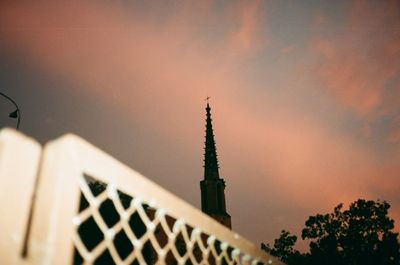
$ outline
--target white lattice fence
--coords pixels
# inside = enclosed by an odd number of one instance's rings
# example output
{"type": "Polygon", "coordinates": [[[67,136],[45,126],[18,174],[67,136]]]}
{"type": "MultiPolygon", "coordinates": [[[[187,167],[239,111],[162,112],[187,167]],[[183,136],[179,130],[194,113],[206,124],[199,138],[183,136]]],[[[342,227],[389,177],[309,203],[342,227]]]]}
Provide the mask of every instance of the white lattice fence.
{"type": "Polygon", "coordinates": [[[43,152],[38,184],[37,197],[34,204],[32,226],[28,238],[28,256],[22,261],[29,264],[181,264],[283,264],[268,256],[251,243],[221,225],[183,201],[78,137],[72,135],[68,135],[46,145],[43,152]]]}

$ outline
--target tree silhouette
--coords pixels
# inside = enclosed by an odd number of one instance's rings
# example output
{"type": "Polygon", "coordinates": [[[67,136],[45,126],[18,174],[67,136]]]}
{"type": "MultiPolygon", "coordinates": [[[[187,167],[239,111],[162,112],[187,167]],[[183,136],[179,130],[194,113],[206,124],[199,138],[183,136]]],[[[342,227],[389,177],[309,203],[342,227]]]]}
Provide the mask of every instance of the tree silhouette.
{"type": "Polygon", "coordinates": [[[388,216],[389,203],[377,201],[359,199],[351,204],[348,210],[343,210],[343,203],[336,206],[332,213],[321,215],[310,216],[305,223],[305,227],[302,231],[302,239],[310,240],[310,248],[309,253],[301,254],[293,248],[297,238],[289,233],[283,230],[279,238],[275,242],[274,247],[270,253],[278,257],[289,264],[307,264],[312,265],[316,264],[337,265],[400,265],[400,245],[397,238],[398,234],[393,231],[394,227],[394,220],[388,216]]]}
{"type": "MultiPolygon", "coordinates": [[[[302,256],[299,251],[295,250],[294,247],[297,240],[297,236],[293,235],[291,235],[289,231],[282,230],[280,235],[278,239],[275,239],[274,244],[272,249],[271,247],[269,253],[274,256],[279,257],[280,259],[286,263],[295,264],[297,264],[297,260],[302,259],[302,256]]],[[[270,246],[266,246],[266,249],[264,248],[265,251],[270,246]]]]}

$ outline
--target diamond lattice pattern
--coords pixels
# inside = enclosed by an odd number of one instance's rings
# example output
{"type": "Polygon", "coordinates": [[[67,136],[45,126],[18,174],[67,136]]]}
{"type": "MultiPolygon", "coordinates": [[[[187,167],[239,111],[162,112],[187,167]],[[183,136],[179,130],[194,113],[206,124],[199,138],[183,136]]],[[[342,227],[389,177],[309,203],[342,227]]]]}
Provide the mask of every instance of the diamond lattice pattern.
{"type": "Polygon", "coordinates": [[[107,265],[118,264],[166,264],[170,265],[177,264],[193,265],[202,264],[219,264],[223,265],[244,264],[263,264],[257,260],[213,236],[205,233],[198,227],[192,227],[183,220],[174,218],[162,209],[122,192],[112,184],[103,183],[85,174],[80,180],[81,197],[78,214],[73,218],[73,223],[76,228],[73,240],[75,249],[74,258],[74,264],[103,264],[107,265]]]}

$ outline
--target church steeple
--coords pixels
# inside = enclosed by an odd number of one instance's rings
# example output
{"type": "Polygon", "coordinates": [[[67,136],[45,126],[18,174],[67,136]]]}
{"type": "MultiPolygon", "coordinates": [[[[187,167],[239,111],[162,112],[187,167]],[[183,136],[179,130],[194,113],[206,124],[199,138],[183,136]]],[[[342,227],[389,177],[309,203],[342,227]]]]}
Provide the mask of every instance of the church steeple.
{"type": "Polygon", "coordinates": [[[219,167],[218,163],[215,143],[212,125],[211,113],[211,109],[208,102],[207,101],[206,114],[206,133],[205,142],[204,165],[204,179],[219,179],[219,167]]]}
{"type": "Polygon", "coordinates": [[[200,182],[201,192],[201,199],[202,211],[210,216],[222,224],[231,229],[231,218],[226,209],[225,196],[224,192],[225,186],[225,181],[219,175],[219,168],[216,149],[212,125],[211,110],[207,97],[206,116],[206,132],[205,141],[204,164],[204,179],[200,182]]]}

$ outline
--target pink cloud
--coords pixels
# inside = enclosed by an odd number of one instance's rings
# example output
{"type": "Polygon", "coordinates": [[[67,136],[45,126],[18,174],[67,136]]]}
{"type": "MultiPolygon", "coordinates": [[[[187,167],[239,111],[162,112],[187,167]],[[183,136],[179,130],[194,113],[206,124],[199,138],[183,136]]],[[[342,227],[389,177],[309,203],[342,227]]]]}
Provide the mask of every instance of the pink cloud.
{"type": "Polygon", "coordinates": [[[266,30],[263,24],[265,21],[265,13],[263,13],[262,4],[261,0],[256,0],[252,1],[241,1],[235,8],[234,12],[238,13],[238,18],[235,22],[237,23],[237,27],[230,35],[229,41],[232,52],[237,53],[251,54],[255,52],[261,46],[260,43],[266,41],[262,39],[263,35],[262,30],[266,30]]]}
{"type": "Polygon", "coordinates": [[[326,17],[322,11],[319,11],[315,16],[312,25],[314,28],[318,28],[322,26],[326,21],[326,17]]]}
{"type": "Polygon", "coordinates": [[[399,10],[399,3],[395,1],[382,2],[376,7],[371,2],[357,1],[352,8],[348,19],[342,29],[338,34],[326,39],[321,39],[313,43],[312,48],[320,57],[320,63],[317,69],[317,73],[323,83],[342,104],[362,115],[377,115],[382,108],[386,108],[387,95],[397,88],[391,88],[391,82],[400,75],[399,46],[400,41],[396,33],[396,26],[400,20],[400,14],[394,10],[399,10]]]}
{"type": "Polygon", "coordinates": [[[400,141],[400,127],[398,127],[390,131],[389,135],[387,137],[387,142],[390,143],[399,143],[400,141]]]}
{"type": "Polygon", "coordinates": [[[400,143],[400,115],[395,118],[394,121],[389,128],[389,130],[386,140],[389,144],[396,144],[400,143]]]}
{"type": "Polygon", "coordinates": [[[296,45],[293,44],[282,48],[281,48],[280,52],[284,54],[287,54],[292,52],[296,49],[296,45]]]}

